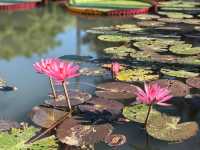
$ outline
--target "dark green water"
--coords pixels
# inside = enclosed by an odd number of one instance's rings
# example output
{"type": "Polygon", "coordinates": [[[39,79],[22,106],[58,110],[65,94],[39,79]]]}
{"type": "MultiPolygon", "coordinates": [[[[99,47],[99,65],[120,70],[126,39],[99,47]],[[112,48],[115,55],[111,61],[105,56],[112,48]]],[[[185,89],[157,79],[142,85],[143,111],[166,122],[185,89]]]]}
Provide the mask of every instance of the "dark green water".
{"type": "MultiPolygon", "coordinates": [[[[113,24],[122,24],[135,21],[131,18],[90,18],[70,15],[59,7],[49,6],[50,7],[41,8],[29,11],[12,13],[0,13],[0,76],[8,81],[8,84],[17,86],[18,90],[13,92],[0,92],[0,118],[5,118],[10,120],[25,121],[30,121],[28,115],[32,107],[41,103],[48,98],[48,92],[50,91],[48,81],[44,76],[36,74],[31,65],[42,58],[55,57],[59,57],[65,55],[89,55],[97,58],[101,55],[101,51],[106,45],[102,44],[93,36],[86,33],[86,30],[92,27],[103,26],[109,26],[113,24]]],[[[115,130],[119,133],[123,133],[127,135],[128,144],[124,145],[118,149],[123,150],[196,150],[200,150],[200,137],[196,136],[182,143],[168,143],[150,138],[149,147],[145,148],[145,135],[142,130],[138,130],[138,126],[134,123],[130,123],[125,125],[117,125],[115,130]],[[138,146],[142,148],[134,148],[138,146]]],[[[86,82],[96,83],[101,81],[102,77],[96,78],[90,78],[80,77],[82,78],[71,80],[75,83],[74,88],[78,87],[79,83],[83,81],[86,82]]],[[[103,150],[110,149],[109,147],[103,144],[97,144],[96,149],[103,150]]],[[[89,88],[85,90],[90,90],[89,88]]]]}

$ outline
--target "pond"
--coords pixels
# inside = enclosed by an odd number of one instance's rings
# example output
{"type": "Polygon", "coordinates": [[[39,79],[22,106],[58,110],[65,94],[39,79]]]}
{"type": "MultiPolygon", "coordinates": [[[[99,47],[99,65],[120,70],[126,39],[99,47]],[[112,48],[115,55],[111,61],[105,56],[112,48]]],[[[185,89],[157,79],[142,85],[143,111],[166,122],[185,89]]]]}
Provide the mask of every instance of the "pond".
{"type": "MultiPolygon", "coordinates": [[[[100,67],[99,63],[111,63],[112,61],[108,59],[112,53],[112,59],[118,61],[123,64],[127,65],[127,61],[130,65],[142,67],[151,67],[150,71],[153,67],[153,73],[158,72],[157,65],[167,63],[166,67],[160,67],[159,78],[166,79],[177,79],[184,83],[186,78],[199,76],[200,70],[200,53],[196,54],[195,52],[199,51],[200,31],[198,27],[200,26],[200,21],[194,25],[191,23],[178,25],[164,26],[162,20],[151,22],[138,20],[137,18],[121,16],[122,17],[98,17],[75,15],[69,13],[60,7],[53,4],[32,10],[12,13],[6,12],[0,12],[0,16],[1,20],[0,25],[0,77],[8,82],[8,85],[16,86],[17,90],[8,92],[0,91],[0,119],[15,120],[19,122],[24,122],[32,123],[28,115],[33,107],[43,103],[47,98],[51,90],[49,84],[48,78],[42,75],[35,73],[33,66],[34,63],[44,58],[59,57],[68,55],[74,61],[76,56],[91,56],[94,63],[81,60],[80,67],[100,67]],[[171,46],[171,52],[165,50],[170,46],[162,43],[169,42],[164,35],[166,35],[173,39],[178,38],[187,42],[198,48],[194,50],[195,56],[189,54],[188,58],[196,59],[198,63],[193,63],[180,61],[180,66],[169,68],[173,63],[174,58],[170,56],[172,51],[179,57],[183,58],[182,51],[178,51],[171,46]],[[169,58],[161,59],[160,55],[155,55],[154,61],[150,61],[144,56],[149,54],[143,53],[139,55],[133,54],[131,58],[137,61],[128,60],[124,60],[124,57],[105,49],[111,47],[117,48],[123,45],[136,49],[144,49],[148,46],[160,54],[164,53],[166,57],[169,56],[169,58]],[[146,39],[135,41],[135,39],[122,40],[118,37],[112,37],[96,34],[102,32],[113,35],[117,29],[117,36],[135,36],[146,37],[147,34],[144,33],[142,27],[147,27],[150,23],[153,27],[156,23],[157,33],[152,28],[148,31],[149,37],[161,37],[165,40],[157,44],[159,51],[152,43],[143,43],[146,39]],[[125,24],[136,24],[137,21],[141,28],[133,30],[134,26],[119,26],[125,24]],[[188,74],[184,72],[181,75],[172,71],[184,69],[184,66],[187,67],[188,74]],[[111,27],[115,28],[105,30],[97,27],[111,27]],[[119,38],[119,42],[110,42],[113,38],[119,38]],[[135,30],[141,30],[140,33],[135,34],[135,30]],[[189,30],[195,26],[197,30],[189,30]],[[134,46],[130,45],[134,41],[134,46]],[[118,34],[120,30],[122,34],[118,34]]],[[[114,129],[114,133],[126,135],[127,143],[117,149],[124,150],[174,150],[179,149],[186,150],[190,149],[194,150],[198,150],[200,146],[199,133],[195,136],[183,142],[165,142],[148,136],[148,145],[146,134],[141,125],[135,122],[121,123],[113,123],[114,129]]],[[[112,80],[108,70],[105,75],[95,76],[82,76],[70,80],[70,89],[77,89],[94,94],[95,90],[95,86],[103,82],[112,80]]],[[[195,121],[199,123],[199,102],[175,102],[179,104],[178,112],[181,117],[182,121],[195,121]],[[192,107],[197,103],[196,108],[192,107]]],[[[95,145],[95,150],[108,150],[112,148],[103,143],[99,143],[95,145]]],[[[194,88],[190,94],[196,94],[199,99],[200,90],[194,88]]],[[[129,77],[124,77],[123,74],[117,78],[122,81],[127,80],[129,77]]],[[[184,85],[176,85],[177,87],[184,88],[184,85]]],[[[134,77],[130,77],[130,81],[134,82],[134,77]]],[[[196,20],[200,19],[196,14],[195,16],[196,20]]],[[[178,43],[180,47],[184,43],[178,43]]],[[[160,13],[163,16],[168,15],[160,13]]],[[[175,18],[176,21],[181,18],[175,18]]],[[[139,76],[139,73],[134,76],[139,76]]],[[[120,48],[123,51],[123,47],[120,48]]],[[[126,54],[122,52],[122,55],[126,54]]]]}

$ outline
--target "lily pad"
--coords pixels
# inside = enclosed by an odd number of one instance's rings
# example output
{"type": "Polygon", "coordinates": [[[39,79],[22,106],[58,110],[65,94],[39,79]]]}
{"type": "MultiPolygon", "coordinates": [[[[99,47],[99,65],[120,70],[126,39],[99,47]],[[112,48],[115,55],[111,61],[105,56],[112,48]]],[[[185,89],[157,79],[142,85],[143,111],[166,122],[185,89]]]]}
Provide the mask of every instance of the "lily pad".
{"type": "Polygon", "coordinates": [[[112,134],[108,136],[107,136],[105,140],[105,144],[106,142],[109,146],[114,147],[118,147],[126,143],[127,142],[126,137],[125,135],[119,134],[112,134]]]}
{"type": "Polygon", "coordinates": [[[112,120],[115,119],[120,115],[124,105],[119,102],[113,100],[109,100],[101,98],[95,97],[97,98],[93,98],[85,104],[81,105],[78,107],[81,112],[85,114],[88,114],[89,117],[96,118],[94,117],[108,120],[112,120]]]}
{"type": "Polygon", "coordinates": [[[194,88],[196,88],[200,89],[200,77],[191,77],[193,78],[188,78],[186,81],[186,83],[190,86],[194,88]]]}
{"type": "Polygon", "coordinates": [[[58,139],[63,143],[67,144],[68,145],[76,146],[93,145],[96,143],[101,142],[103,142],[107,136],[111,134],[113,129],[112,125],[108,124],[90,125],[82,124],[80,121],[73,118],[69,118],[71,119],[67,119],[60,125],[59,125],[57,130],[56,131],[58,139]]]}
{"type": "Polygon", "coordinates": [[[134,37],[119,35],[102,35],[98,36],[98,39],[102,41],[111,42],[128,42],[134,39],[132,38],[134,37]]]}
{"type": "Polygon", "coordinates": [[[195,29],[196,30],[200,32],[200,26],[196,26],[194,27],[195,29]]]}
{"type": "Polygon", "coordinates": [[[182,23],[183,21],[183,19],[173,18],[160,18],[157,20],[162,22],[169,23],[182,23]]]}
{"type": "Polygon", "coordinates": [[[170,90],[172,95],[174,96],[172,97],[183,97],[189,94],[190,93],[190,89],[189,86],[188,86],[182,82],[177,80],[159,79],[161,80],[152,81],[151,84],[158,83],[161,87],[165,87],[166,89],[166,87],[170,90]]]}
{"type": "Polygon", "coordinates": [[[189,8],[193,8],[200,5],[199,4],[198,2],[188,1],[177,0],[173,0],[171,1],[167,1],[159,2],[159,7],[167,7],[171,8],[175,7],[176,9],[176,7],[189,8]]]}
{"type": "Polygon", "coordinates": [[[136,50],[132,48],[129,48],[125,46],[121,46],[119,47],[112,47],[104,49],[104,52],[108,54],[111,54],[120,58],[123,57],[130,55],[130,53],[136,53],[136,50]]]}
{"type": "Polygon", "coordinates": [[[134,94],[136,91],[136,86],[132,84],[120,82],[106,82],[108,83],[104,83],[97,85],[97,89],[100,89],[96,91],[96,95],[100,97],[102,97],[108,99],[113,99],[120,100],[131,99],[135,97],[135,94],[134,94]]]}
{"type": "Polygon", "coordinates": [[[200,53],[200,47],[192,47],[192,44],[178,44],[171,46],[169,49],[170,51],[176,54],[189,55],[195,55],[200,53]]]}
{"type": "MultiPolygon", "coordinates": [[[[147,115],[148,109],[149,107],[147,105],[143,104],[135,104],[137,105],[128,106],[124,107],[123,112],[123,116],[128,119],[132,121],[134,121],[140,123],[144,123],[147,115]]],[[[161,116],[161,113],[157,111],[154,109],[153,108],[150,114],[149,118],[153,118],[157,116],[161,116]]]]}
{"type": "Polygon", "coordinates": [[[64,113],[66,112],[50,108],[43,107],[39,107],[37,106],[33,108],[30,114],[30,116],[33,122],[37,125],[43,128],[48,128],[62,117],[66,114],[64,113]]]}
{"type": "Polygon", "coordinates": [[[159,19],[160,17],[161,16],[150,14],[137,14],[139,15],[135,15],[132,17],[138,19],[143,20],[148,20],[159,19]]]}
{"type": "MultiPolygon", "coordinates": [[[[69,94],[69,98],[71,103],[71,106],[75,106],[83,103],[91,99],[92,95],[91,97],[91,94],[77,90],[70,90],[68,94],[69,94]]],[[[46,104],[56,107],[66,107],[68,105],[66,99],[64,95],[64,93],[56,93],[58,94],[58,98],[55,100],[53,99],[45,101],[45,105],[46,104]]]]}
{"type": "Polygon", "coordinates": [[[169,76],[177,77],[184,78],[195,77],[199,75],[199,73],[192,72],[184,70],[180,69],[182,70],[175,70],[163,68],[161,69],[161,73],[162,73],[169,76]]]}
{"type": "Polygon", "coordinates": [[[6,120],[0,120],[0,132],[3,131],[8,131],[13,128],[20,128],[21,127],[19,123],[14,121],[6,120]]]}
{"type": "Polygon", "coordinates": [[[117,30],[127,32],[131,32],[142,31],[143,29],[143,28],[136,26],[138,25],[132,24],[125,24],[121,25],[116,25],[112,27],[115,28],[117,30]]]}
{"type": "Polygon", "coordinates": [[[96,28],[92,28],[88,30],[87,29],[87,33],[98,34],[114,34],[118,32],[119,31],[115,31],[114,32],[113,27],[94,27],[96,28]]]}
{"type": "Polygon", "coordinates": [[[196,65],[200,65],[200,58],[194,57],[177,57],[177,62],[180,64],[189,64],[196,65]]]}
{"type": "Polygon", "coordinates": [[[80,74],[86,76],[101,76],[107,73],[107,70],[99,67],[94,68],[90,67],[91,68],[84,67],[86,68],[81,68],[79,71],[80,74]]]}
{"type": "Polygon", "coordinates": [[[187,24],[198,25],[200,25],[200,19],[184,19],[183,22],[187,24]]]}
{"type": "Polygon", "coordinates": [[[0,78],[0,87],[5,86],[6,86],[6,81],[0,78]]]}
{"type": "Polygon", "coordinates": [[[158,14],[167,16],[169,18],[179,19],[188,18],[193,18],[193,16],[192,15],[186,14],[179,12],[163,12],[165,11],[161,12],[162,11],[158,12],[158,14]]]}
{"type": "Polygon", "coordinates": [[[159,75],[153,74],[153,71],[149,69],[141,68],[137,68],[135,69],[129,69],[120,71],[116,77],[118,80],[123,81],[129,81],[127,82],[134,81],[143,81],[141,82],[146,81],[155,80],[159,78],[159,75]]]}
{"type": "Polygon", "coordinates": [[[58,58],[60,58],[61,59],[71,61],[80,62],[85,61],[89,61],[94,57],[90,56],[85,56],[71,55],[65,55],[58,58]]]}
{"type": "Polygon", "coordinates": [[[199,129],[198,124],[195,122],[187,122],[179,123],[180,119],[181,118],[176,117],[172,117],[163,115],[164,116],[155,116],[154,118],[150,118],[147,126],[147,130],[148,134],[157,139],[168,141],[182,141],[191,138],[191,137],[196,135],[199,129]]]}
{"type": "Polygon", "coordinates": [[[154,21],[150,21],[146,20],[148,21],[143,21],[137,22],[137,26],[138,25],[142,27],[158,27],[163,26],[166,24],[164,22],[154,21]]]}

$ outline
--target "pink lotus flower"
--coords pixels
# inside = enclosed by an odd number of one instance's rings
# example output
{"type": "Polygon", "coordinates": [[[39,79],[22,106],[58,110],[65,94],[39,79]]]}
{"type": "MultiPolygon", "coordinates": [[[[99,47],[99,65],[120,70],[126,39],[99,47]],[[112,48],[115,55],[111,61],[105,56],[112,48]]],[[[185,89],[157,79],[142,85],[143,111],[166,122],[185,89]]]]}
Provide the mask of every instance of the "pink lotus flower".
{"type": "Polygon", "coordinates": [[[79,76],[79,73],[76,72],[79,70],[79,66],[77,65],[75,65],[72,63],[61,61],[60,61],[56,63],[53,63],[51,67],[48,71],[47,74],[55,80],[56,80],[57,83],[60,83],[65,81],[65,79],[68,79],[73,78],[79,76]]]}
{"type": "Polygon", "coordinates": [[[144,84],[144,90],[140,89],[142,88],[137,87],[137,92],[135,93],[137,97],[136,96],[136,100],[148,105],[155,104],[163,106],[168,106],[171,104],[164,103],[168,101],[172,98],[172,95],[171,95],[169,90],[166,88],[162,88],[157,84],[144,84]]]}
{"type": "Polygon", "coordinates": [[[45,74],[48,73],[49,69],[50,71],[51,66],[53,66],[53,64],[57,64],[60,60],[56,58],[49,58],[47,59],[41,59],[41,61],[39,62],[35,62],[37,63],[33,64],[33,66],[37,73],[45,74]]]}
{"type": "Polygon", "coordinates": [[[113,75],[117,76],[119,72],[121,67],[119,63],[115,62],[113,62],[111,67],[113,74],[113,75]]]}

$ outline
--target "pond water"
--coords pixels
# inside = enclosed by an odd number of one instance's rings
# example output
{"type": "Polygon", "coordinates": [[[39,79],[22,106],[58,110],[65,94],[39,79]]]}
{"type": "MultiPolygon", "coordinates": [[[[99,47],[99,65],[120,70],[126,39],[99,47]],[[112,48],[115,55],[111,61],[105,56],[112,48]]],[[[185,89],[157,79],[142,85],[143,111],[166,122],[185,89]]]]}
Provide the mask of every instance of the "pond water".
{"type": "MultiPolygon", "coordinates": [[[[112,44],[103,43],[97,40],[95,36],[85,32],[92,27],[105,26],[109,26],[118,24],[133,23],[135,19],[122,17],[118,18],[100,17],[87,17],[71,15],[59,7],[50,5],[48,6],[28,11],[12,13],[5,13],[1,12],[0,15],[1,20],[0,25],[0,75],[2,78],[7,80],[9,85],[17,86],[18,90],[11,92],[0,92],[0,118],[13,120],[30,122],[28,115],[32,107],[42,103],[48,98],[48,94],[50,91],[49,83],[47,78],[34,72],[32,64],[42,58],[55,57],[59,57],[65,55],[76,55],[91,56],[95,58],[98,58],[102,56],[102,50],[112,44]]],[[[127,137],[128,143],[118,149],[125,150],[175,150],[179,149],[186,150],[190,149],[193,150],[199,150],[200,145],[199,135],[182,143],[169,143],[157,140],[153,138],[149,138],[149,145],[145,147],[145,143],[146,135],[144,131],[139,129],[138,125],[133,123],[128,123],[124,125],[113,125],[117,128],[114,130],[118,133],[124,133],[127,137]]],[[[85,87],[79,83],[86,82],[94,84],[99,83],[104,79],[110,78],[109,74],[105,77],[96,77],[94,78],[82,77],[71,80],[72,84],[71,88],[80,88],[86,91],[92,91],[93,87],[85,87]]],[[[101,143],[96,146],[96,150],[101,150],[112,149],[104,144],[101,143]]]]}

